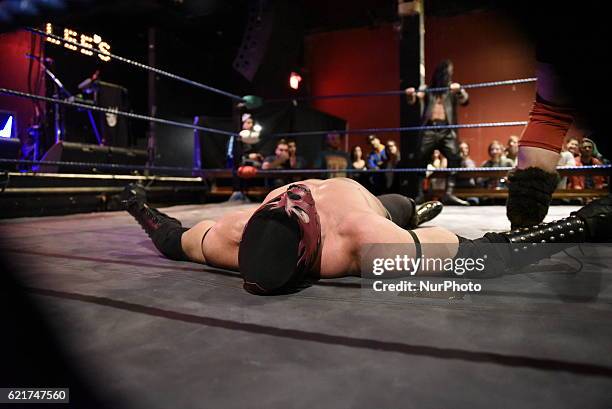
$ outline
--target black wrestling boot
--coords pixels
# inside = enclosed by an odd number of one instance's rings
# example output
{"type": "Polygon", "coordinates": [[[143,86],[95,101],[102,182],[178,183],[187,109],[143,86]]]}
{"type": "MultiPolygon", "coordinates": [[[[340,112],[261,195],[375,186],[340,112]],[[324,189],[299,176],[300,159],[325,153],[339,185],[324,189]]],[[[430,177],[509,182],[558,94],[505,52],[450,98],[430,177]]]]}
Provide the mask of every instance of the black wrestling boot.
{"type": "Polygon", "coordinates": [[[612,199],[608,197],[592,202],[588,205],[573,213],[568,217],[549,223],[541,223],[535,226],[516,229],[503,233],[487,233],[481,239],[471,240],[459,237],[459,248],[456,258],[472,257],[477,258],[487,256],[485,271],[469,275],[473,277],[483,277],[501,275],[508,271],[518,269],[536,263],[561,251],[581,243],[612,242],[612,199]]]}
{"type": "Polygon", "coordinates": [[[183,227],[180,221],[165,214],[151,207],[146,204],[146,194],[143,187],[133,184],[129,184],[123,191],[121,201],[127,211],[132,215],[145,231],[152,240],[156,248],[166,257],[174,260],[185,261],[190,261],[181,248],[181,235],[189,229],[183,227]]]}
{"type": "Polygon", "coordinates": [[[429,221],[433,219],[440,214],[443,209],[443,204],[438,201],[429,201],[417,207],[409,223],[409,228],[413,229],[424,223],[429,221]]]}
{"type": "Polygon", "coordinates": [[[559,182],[559,176],[557,172],[551,173],[535,167],[530,167],[526,169],[514,169],[509,172],[508,177],[508,197],[506,206],[507,208],[506,213],[513,229],[532,226],[541,223],[548,211],[553,194],[559,182]]]}
{"type": "Polygon", "coordinates": [[[484,259],[484,270],[470,272],[467,277],[474,278],[493,277],[502,275],[536,263],[575,245],[588,241],[588,236],[586,223],[581,217],[571,216],[551,223],[542,223],[535,226],[517,229],[502,233],[487,233],[481,238],[474,240],[470,240],[459,236],[459,249],[455,258],[463,258],[484,259]]]}

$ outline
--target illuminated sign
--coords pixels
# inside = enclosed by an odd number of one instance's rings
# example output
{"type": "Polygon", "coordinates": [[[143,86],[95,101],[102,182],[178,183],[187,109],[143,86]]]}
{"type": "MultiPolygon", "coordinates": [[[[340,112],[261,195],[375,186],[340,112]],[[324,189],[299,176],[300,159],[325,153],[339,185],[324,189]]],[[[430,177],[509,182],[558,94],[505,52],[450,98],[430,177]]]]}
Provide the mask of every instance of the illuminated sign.
{"type": "Polygon", "coordinates": [[[56,45],[62,45],[66,48],[75,51],[79,51],[83,54],[89,56],[97,55],[97,57],[103,61],[108,61],[112,58],[107,54],[110,54],[110,45],[106,42],[97,34],[90,35],[79,33],[74,30],[67,28],[63,28],[63,36],[56,33],[54,33],[54,27],[51,23],[47,23],[45,29],[46,33],[55,35],[63,38],[63,41],[50,37],[46,37],[46,41],[56,45]]]}
{"type": "Polygon", "coordinates": [[[13,127],[13,117],[12,115],[8,115],[8,116],[4,125],[3,127],[0,122],[0,138],[10,138],[12,137],[13,127]]]}

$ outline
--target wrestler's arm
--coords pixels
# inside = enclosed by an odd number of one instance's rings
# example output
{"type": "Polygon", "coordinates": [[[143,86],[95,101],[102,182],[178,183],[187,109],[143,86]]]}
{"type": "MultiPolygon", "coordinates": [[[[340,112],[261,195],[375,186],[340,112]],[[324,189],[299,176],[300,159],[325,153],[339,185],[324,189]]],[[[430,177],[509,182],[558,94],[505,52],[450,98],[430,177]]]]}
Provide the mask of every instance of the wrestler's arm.
{"type": "MultiPolygon", "coordinates": [[[[356,255],[354,262],[359,264],[363,261],[368,265],[372,265],[370,258],[395,258],[397,250],[397,246],[382,246],[368,247],[367,244],[409,244],[404,250],[407,257],[416,257],[416,247],[412,245],[414,240],[411,234],[386,218],[370,214],[358,215],[362,223],[355,225],[354,236],[351,241],[357,246],[352,249],[356,255]],[[376,250],[366,252],[368,248],[376,250]]],[[[413,230],[420,242],[423,256],[430,258],[451,258],[456,255],[458,247],[458,239],[455,234],[442,227],[428,227],[413,230]]]]}
{"type": "Polygon", "coordinates": [[[238,269],[238,248],[245,224],[255,210],[255,208],[247,210],[243,210],[229,213],[221,217],[218,221],[208,220],[201,221],[182,235],[181,239],[181,243],[183,250],[192,261],[210,265],[212,266],[236,270],[238,269]]]}

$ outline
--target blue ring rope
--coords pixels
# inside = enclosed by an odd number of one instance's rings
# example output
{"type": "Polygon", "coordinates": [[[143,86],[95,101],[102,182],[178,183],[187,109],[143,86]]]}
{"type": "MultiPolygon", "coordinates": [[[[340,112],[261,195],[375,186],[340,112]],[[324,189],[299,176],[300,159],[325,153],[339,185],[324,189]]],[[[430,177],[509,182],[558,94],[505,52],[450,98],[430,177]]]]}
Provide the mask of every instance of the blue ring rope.
{"type": "MultiPolygon", "coordinates": [[[[392,96],[405,95],[405,90],[391,90],[389,91],[379,91],[352,93],[321,95],[309,96],[290,98],[283,98],[267,100],[265,101],[269,103],[316,100],[335,99],[342,99],[362,97],[383,96],[392,96]]],[[[532,77],[533,78],[528,78],[486,82],[461,85],[461,88],[466,89],[472,89],[488,87],[512,85],[527,83],[536,82],[538,78],[532,77]]],[[[448,91],[451,87],[433,87],[424,89],[423,92],[437,92],[448,91]]]]}

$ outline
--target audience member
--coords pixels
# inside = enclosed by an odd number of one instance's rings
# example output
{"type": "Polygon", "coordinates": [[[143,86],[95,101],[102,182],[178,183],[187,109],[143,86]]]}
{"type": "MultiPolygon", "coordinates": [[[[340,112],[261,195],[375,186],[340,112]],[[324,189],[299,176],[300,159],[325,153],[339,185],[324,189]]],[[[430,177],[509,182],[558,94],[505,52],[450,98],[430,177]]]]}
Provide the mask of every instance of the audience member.
{"type": "Polygon", "coordinates": [[[355,169],[363,170],[367,168],[365,160],[363,158],[363,153],[361,147],[358,145],[353,148],[351,155],[352,167],[355,169]]]}
{"type": "MultiPolygon", "coordinates": [[[[284,139],[277,140],[277,142],[274,154],[266,157],[263,162],[262,169],[266,170],[283,169],[290,169],[289,154],[289,149],[287,141],[284,139]]],[[[291,182],[291,177],[280,178],[280,177],[272,180],[266,179],[266,185],[275,188],[291,182]]]]}
{"type": "MultiPolygon", "coordinates": [[[[503,155],[504,151],[504,147],[499,141],[495,140],[490,143],[488,149],[489,159],[482,164],[481,167],[512,167],[513,165],[512,160],[507,158],[503,155]]],[[[498,188],[503,187],[505,180],[495,177],[493,178],[484,178],[480,181],[485,187],[494,188],[498,188]]]]}
{"type": "MultiPolygon", "coordinates": [[[[470,145],[466,142],[461,142],[459,145],[459,151],[461,158],[461,168],[475,168],[476,166],[475,162],[470,156],[470,145]]],[[[456,186],[462,188],[472,188],[476,186],[476,182],[474,178],[461,177],[461,173],[458,173],[457,181],[456,182],[456,186]]],[[[479,205],[479,197],[468,197],[466,200],[473,205],[479,205]]]]}
{"type": "MultiPolygon", "coordinates": [[[[341,136],[337,133],[330,133],[326,135],[324,143],[325,143],[324,150],[320,153],[315,165],[316,168],[329,169],[346,169],[351,168],[351,159],[349,154],[341,149],[341,136]]],[[[347,176],[346,172],[328,173],[324,178],[343,177],[347,176]]]]}
{"type": "Polygon", "coordinates": [[[264,160],[262,167],[264,170],[271,169],[290,169],[289,156],[289,149],[288,144],[285,139],[281,139],[277,141],[274,155],[267,156],[264,160]]]}
{"type": "Polygon", "coordinates": [[[368,135],[368,143],[370,144],[371,150],[368,156],[367,163],[367,169],[380,169],[384,168],[388,159],[387,153],[384,146],[376,135],[368,135]]]}
{"type": "MultiPolygon", "coordinates": [[[[366,165],[368,169],[373,170],[385,169],[388,161],[388,157],[384,146],[376,135],[369,135],[368,140],[371,150],[368,156],[366,165]]],[[[384,173],[375,172],[371,174],[369,179],[370,183],[370,187],[373,194],[378,195],[385,193],[386,183],[386,178],[384,173]]]]}
{"type": "MultiPolygon", "coordinates": [[[[352,149],[351,154],[351,164],[353,169],[362,170],[367,170],[366,162],[363,158],[363,153],[361,147],[358,145],[352,149]]],[[[349,176],[364,186],[368,186],[368,175],[363,173],[355,172],[357,173],[351,173],[349,176]]]]}
{"type": "MultiPolygon", "coordinates": [[[[388,140],[386,143],[385,149],[387,156],[386,169],[395,169],[400,161],[400,153],[396,143],[394,140],[388,140]]],[[[398,185],[399,179],[394,172],[385,173],[386,185],[386,189],[388,193],[393,193],[399,191],[399,187],[398,185]]]]}
{"type": "Polygon", "coordinates": [[[292,169],[303,169],[307,167],[305,159],[301,156],[297,155],[297,144],[294,139],[287,140],[289,159],[289,167],[292,169]]]}
{"type": "Polygon", "coordinates": [[[459,151],[461,158],[461,162],[460,166],[463,168],[475,168],[476,166],[475,162],[471,159],[470,154],[470,147],[468,143],[466,142],[461,142],[459,146],[459,151]]]}
{"type": "Polygon", "coordinates": [[[429,189],[430,193],[436,191],[444,191],[446,188],[446,178],[430,178],[431,174],[437,169],[446,168],[448,167],[448,161],[446,157],[444,157],[438,149],[434,149],[430,162],[427,166],[426,176],[429,181],[429,189]]]}
{"type": "MultiPolygon", "coordinates": [[[[261,167],[264,159],[263,155],[257,151],[257,145],[260,140],[260,129],[257,129],[254,119],[250,113],[246,113],[241,116],[242,124],[242,128],[239,134],[239,141],[242,159],[242,164],[257,167],[261,167]]],[[[230,141],[230,144],[233,143],[233,136],[230,141]]]]}
{"type": "MultiPolygon", "coordinates": [[[[583,139],[580,145],[580,154],[581,152],[580,160],[577,166],[597,166],[603,164],[601,160],[596,157],[599,153],[595,144],[594,141],[588,138],[583,138],[583,139]]],[[[582,181],[583,189],[603,189],[605,182],[605,177],[598,175],[585,175],[580,177],[582,181]]]]}
{"type": "MultiPolygon", "coordinates": [[[[470,145],[466,142],[461,142],[459,145],[459,153],[461,158],[461,162],[460,164],[461,168],[475,168],[476,166],[475,162],[470,156],[470,145]]],[[[460,177],[461,175],[459,172],[459,176],[456,183],[457,187],[474,187],[476,184],[474,179],[470,178],[460,177]]]]}
{"type": "MultiPolygon", "coordinates": [[[[566,137],[560,153],[559,161],[557,166],[576,166],[576,160],[574,154],[571,150],[577,149],[579,153],[578,145],[579,146],[577,138],[571,137],[566,137]]],[[[557,189],[565,189],[572,186],[571,180],[568,185],[568,178],[569,177],[565,176],[560,178],[557,189]]]]}
{"type": "Polygon", "coordinates": [[[515,135],[511,135],[507,141],[507,145],[505,149],[505,157],[512,161],[512,167],[516,167],[518,157],[519,137],[515,135]]]}

